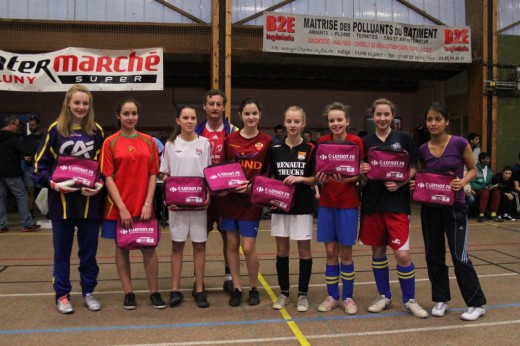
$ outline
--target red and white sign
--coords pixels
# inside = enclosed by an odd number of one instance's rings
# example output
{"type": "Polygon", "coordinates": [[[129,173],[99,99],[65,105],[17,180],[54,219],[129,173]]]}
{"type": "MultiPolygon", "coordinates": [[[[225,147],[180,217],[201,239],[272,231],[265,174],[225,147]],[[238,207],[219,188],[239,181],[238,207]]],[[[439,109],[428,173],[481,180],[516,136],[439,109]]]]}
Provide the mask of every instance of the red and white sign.
{"type": "Polygon", "coordinates": [[[93,91],[163,90],[163,65],[164,61],[162,48],[153,48],[130,50],[105,50],[78,48],[72,47],[53,52],[38,54],[16,54],[0,50],[0,90],[32,92],[47,92],[66,91],[74,84],[83,84],[93,91]]]}
{"type": "Polygon", "coordinates": [[[331,17],[285,14],[274,12],[266,12],[263,36],[263,51],[269,52],[340,56],[358,58],[378,59],[423,62],[438,63],[471,63],[471,31],[469,26],[452,27],[444,26],[427,26],[337,17],[331,17]]]}

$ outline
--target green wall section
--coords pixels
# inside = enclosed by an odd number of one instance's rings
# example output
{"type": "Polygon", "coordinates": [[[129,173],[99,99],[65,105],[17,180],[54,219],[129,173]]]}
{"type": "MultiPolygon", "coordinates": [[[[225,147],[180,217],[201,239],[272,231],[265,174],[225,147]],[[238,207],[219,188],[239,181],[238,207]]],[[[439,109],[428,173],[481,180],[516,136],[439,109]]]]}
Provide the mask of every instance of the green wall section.
{"type": "MultiPolygon", "coordinates": [[[[497,106],[497,138],[495,138],[497,145],[496,170],[501,171],[504,165],[512,165],[518,162],[518,155],[520,151],[520,97],[498,97],[497,106]]],[[[511,64],[520,65],[520,36],[499,35],[498,40],[498,60],[499,64],[511,64]]]]}

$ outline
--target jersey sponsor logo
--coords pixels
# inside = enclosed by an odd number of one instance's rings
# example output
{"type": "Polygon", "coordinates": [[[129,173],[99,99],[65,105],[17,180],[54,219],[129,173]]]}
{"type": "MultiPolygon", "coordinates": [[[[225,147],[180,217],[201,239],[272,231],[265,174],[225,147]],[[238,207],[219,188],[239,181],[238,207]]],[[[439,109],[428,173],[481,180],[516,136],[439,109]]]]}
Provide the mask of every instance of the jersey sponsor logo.
{"type": "Polygon", "coordinates": [[[297,156],[298,160],[305,160],[306,156],[306,152],[298,152],[297,156]]]}
{"type": "Polygon", "coordinates": [[[398,150],[402,148],[400,143],[397,142],[397,143],[392,144],[391,147],[392,148],[396,150],[398,150]]]}
{"type": "Polygon", "coordinates": [[[70,154],[73,156],[82,156],[86,158],[91,158],[90,153],[88,153],[94,149],[94,141],[92,140],[87,142],[81,141],[71,141],[73,140],[64,142],[62,146],[60,147],[59,152],[61,154],[65,153],[68,148],[72,146],[72,151],[71,149],[70,154]]]}

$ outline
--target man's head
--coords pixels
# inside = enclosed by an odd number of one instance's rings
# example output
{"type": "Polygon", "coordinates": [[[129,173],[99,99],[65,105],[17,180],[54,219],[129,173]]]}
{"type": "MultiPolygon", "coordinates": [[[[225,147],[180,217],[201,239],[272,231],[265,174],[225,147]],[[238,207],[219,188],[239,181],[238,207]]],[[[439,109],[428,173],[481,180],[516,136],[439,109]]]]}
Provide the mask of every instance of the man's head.
{"type": "Polygon", "coordinates": [[[280,140],[284,138],[284,127],[281,125],[277,125],[274,129],[274,131],[276,138],[280,139],[280,140]]]}
{"type": "Polygon", "coordinates": [[[39,131],[40,126],[40,122],[39,118],[35,116],[31,116],[28,123],[29,125],[29,127],[30,133],[34,133],[39,131]]]}
{"type": "Polygon", "coordinates": [[[479,146],[480,140],[479,135],[476,133],[470,133],[467,138],[469,143],[470,143],[471,147],[474,148],[479,146]]]}
{"type": "Polygon", "coordinates": [[[203,108],[206,113],[207,119],[211,121],[215,121],[222,120],[222,116],[224,112],[227,99],[223,91],[216,89],[210,89],[206,94],[204,99],[203,108]]]}
{"type": "Polygon", "coordinates": [[[3,130],[19,133],[21,125],[20,122],[16,116],[12,115],[8,116],[4,118],[3,126],[4,124],[3,130]]]}
{"type": "Polygon", "coordinates": [[[509,166],[504,166],[504,168],[502,170],[502,178],[504,181],[508,181],[512,176],[512,168],[509,166]]]}
{"type": "Polygon", "coordinates": [[[304,142],[306,142],[307,143],[312,141],[312,135],[311,131],[307,130],[304,130],[302,135],[304,142]]]}
{"type": "Polygon", "coordinates": [[[485,152],[481,152],[478,157],[479,162],[482,167],[488,166],[490,163],[491,159],[489,154],[485,152]]]}

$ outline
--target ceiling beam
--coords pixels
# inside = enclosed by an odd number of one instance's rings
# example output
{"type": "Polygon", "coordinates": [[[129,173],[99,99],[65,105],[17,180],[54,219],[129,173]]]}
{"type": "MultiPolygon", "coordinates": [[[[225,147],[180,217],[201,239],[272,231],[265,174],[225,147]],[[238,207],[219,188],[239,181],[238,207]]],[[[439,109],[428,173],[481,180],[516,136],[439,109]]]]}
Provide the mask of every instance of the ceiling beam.
{"type": "Polygon", "coordinates": [[[241,25],[246,23],[261,16],[266,12],[270,12],[291,3],[295,1],[296,0],[285,0],[264,10],[256,13],[239,21],[238,21],[233,25],[241,25]]]}
{"type": "Polygon", "coordinates": [[[209,24],[205,22],[199,18],[198,18],[183,10],[176,6],[175,6],[164,0],[155,0],[155,1],[168,8],[182,15],[195,22],[199,24],[204,24],[208,25],[209,24]]]}
{"type": "Polygon", "coordinates": [[[434,23],[438,25],[446,25],[446,24],[417,7],[405,0],[395,0],[398,2],[415,12],[433,22],[434,23]]]}

